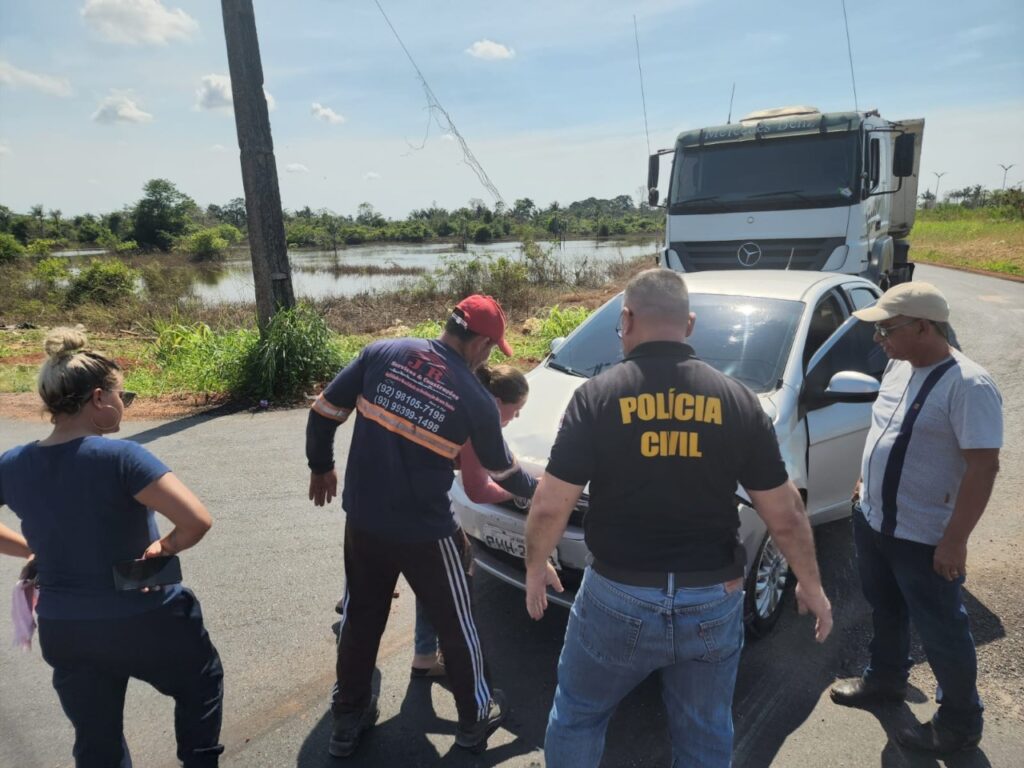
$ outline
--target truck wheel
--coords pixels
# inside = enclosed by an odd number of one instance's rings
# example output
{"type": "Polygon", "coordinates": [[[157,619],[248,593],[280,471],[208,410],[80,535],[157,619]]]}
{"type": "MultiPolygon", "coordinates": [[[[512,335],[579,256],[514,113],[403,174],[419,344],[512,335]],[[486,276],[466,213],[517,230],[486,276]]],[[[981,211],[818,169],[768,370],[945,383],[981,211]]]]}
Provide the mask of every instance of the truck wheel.
{"type": "Polygon", "coordinates": [[[780,617],[787,592],[792,582],[790,571],[787,560],[777,546],[769,533],[766,533],[747,577],[745,601],[745,615],[749,617],[747,625],[748,635],[753,639],[763,637],[769,633],[780,617]]]}

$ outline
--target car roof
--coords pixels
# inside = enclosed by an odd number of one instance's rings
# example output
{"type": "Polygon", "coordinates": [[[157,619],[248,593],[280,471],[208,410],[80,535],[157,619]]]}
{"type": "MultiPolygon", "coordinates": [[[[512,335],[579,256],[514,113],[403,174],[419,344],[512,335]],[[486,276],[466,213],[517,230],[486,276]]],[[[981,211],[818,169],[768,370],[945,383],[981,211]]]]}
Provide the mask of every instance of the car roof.
{"type": "Polygon", "coordinates": [[[855,281],[871,287],[870,281],[857,276],[832,272],[753,269],[744,271],[733,270],[688,272],[683,275],[690,293],[700,294],[747,295],[779,299],[805,301],[808,296],[817,296],[835,286],[855,281]]]}

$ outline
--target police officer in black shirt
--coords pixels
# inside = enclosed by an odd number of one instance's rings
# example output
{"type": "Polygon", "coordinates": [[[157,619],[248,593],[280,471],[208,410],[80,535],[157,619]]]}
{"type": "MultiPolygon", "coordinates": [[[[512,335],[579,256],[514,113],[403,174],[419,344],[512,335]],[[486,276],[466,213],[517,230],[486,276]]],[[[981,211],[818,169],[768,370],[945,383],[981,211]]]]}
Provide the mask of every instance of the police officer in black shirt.
{"type": "Polygon", "coordinates": [[[772,425],[751,390],[699,360],[685,341],[695,326],[683,277],[669,269],[650,269],[636,276],[626,288],[620,323],[624,362],[583,383],[569,404],[527,521],[527,610],[537,620],[547,607],[546,587],[563,590],[556,571],[548,562],[584,486],[590,482],[590,507],[585,522],[586,542],[593,556],[573,606],[558,667],[558,685],[547,728],[545,752],[549,767],[599,765],[608,721],[620,699],[653,672],[658,671],[669,718],[674,765],[729,766],[732,747],[731,703],[742,640],[744,551],[738,541],[737,482],[743,485],[799,580],[796,595],[801,612],[811,611],[816,618],[815,639],[824,641],[832,626],[831,608],[820,584],[812,537],[800,495],[786,473],[772,425]]]}

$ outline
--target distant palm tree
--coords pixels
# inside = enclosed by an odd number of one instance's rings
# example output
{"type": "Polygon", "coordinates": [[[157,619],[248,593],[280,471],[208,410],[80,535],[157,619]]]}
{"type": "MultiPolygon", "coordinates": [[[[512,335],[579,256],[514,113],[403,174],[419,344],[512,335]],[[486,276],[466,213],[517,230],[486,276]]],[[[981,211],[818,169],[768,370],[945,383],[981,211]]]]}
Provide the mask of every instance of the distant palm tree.
{"type": "Polygon", "coordinates": [[[39,238],[43,237],[44,233],[44,209],[42,204],[32,205],[30,209],[30,216],[36,220],[37,228],[36,237],[39,238]]]}
{"type": "Polygon", "coordinates": [[[53,224],[53,233],[55,238],[59,239],[61,236],[62,210],[58,209],[51,209],[49,212],[49,216],[53,224]]]}

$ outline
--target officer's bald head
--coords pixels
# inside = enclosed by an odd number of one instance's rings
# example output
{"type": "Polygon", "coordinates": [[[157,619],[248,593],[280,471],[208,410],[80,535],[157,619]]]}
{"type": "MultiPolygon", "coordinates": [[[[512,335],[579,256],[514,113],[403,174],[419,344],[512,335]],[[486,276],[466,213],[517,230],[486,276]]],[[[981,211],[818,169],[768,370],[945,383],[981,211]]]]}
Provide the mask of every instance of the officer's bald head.
{"type": "Polygon", "coordinates": [[[682,274],[669,269],[659,268],[652,268],[643,271],[634,277],[627,286],[625,292],[624,303],[638,319],[644,322],[672,325],[685,329],[689,318],[689,300],[688,293],[682,274]]]}
{"type": "Polygon", "coordinates": [[[689,295],[682,275],[669,269],[653,268],[639,273],[630,281],[625,290],[621,333],[624,354],[628,354],[636,345],[651,341],[683,341],[692,333],[694,319],[689,310],[689,295]]]}

